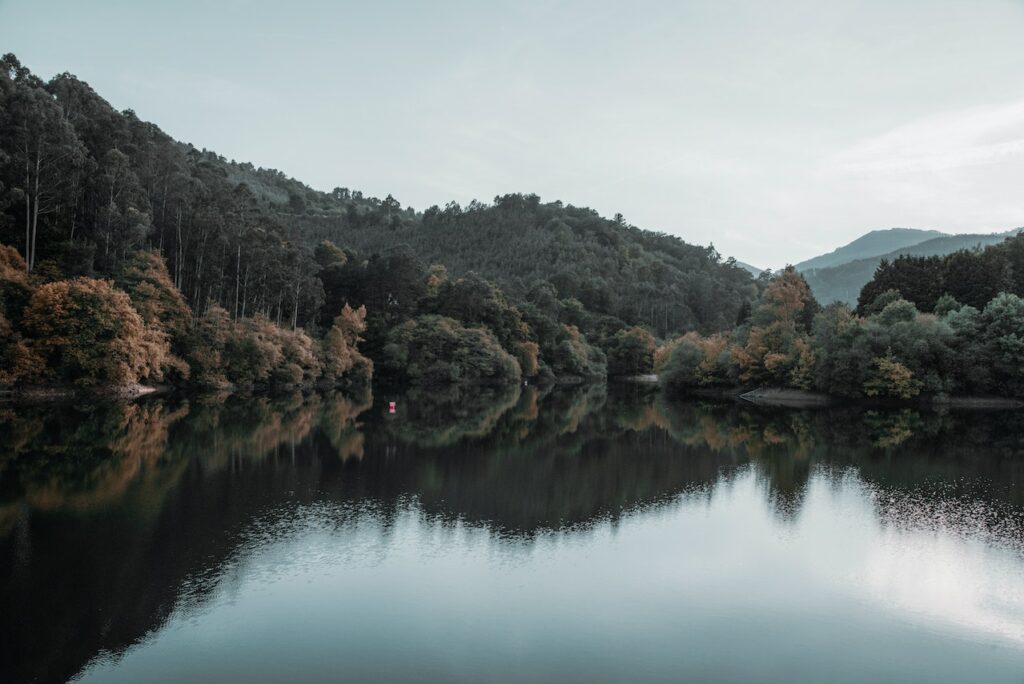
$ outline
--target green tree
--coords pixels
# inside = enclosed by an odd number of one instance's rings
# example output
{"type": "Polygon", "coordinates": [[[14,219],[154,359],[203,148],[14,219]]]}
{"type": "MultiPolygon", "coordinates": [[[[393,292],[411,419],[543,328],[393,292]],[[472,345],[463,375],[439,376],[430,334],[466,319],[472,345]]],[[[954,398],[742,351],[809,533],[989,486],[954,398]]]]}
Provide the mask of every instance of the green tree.
{"type": "Polygon", "coordinates": [[[449,383],[467,381],[518,382],[522,374],[516,359],[503,349],[493,334],[482,328],[469,328],[452,319],[434,315],[424,315],[408,321],[396,327],[389,333],[382,364],[384,370],[393,376],[415,383],[449,383]]]}
{"type": "Polygon", "coordinates": [[[6,53],[0,61],[0,78],[6,81],[0,92],[4,95],[0,108],[0,143],[9,156],[8,173],[10,184],[22,197],[25,240],[24,251],[27,271],[31,271],[37,260],[37,243],[40,216],[53,212],[64,184],[75,178],[84,161],[85,150],[65,116],[60,106],[46,90],[44,84],[22,67],[14,55],[6,53]]]}
{"type": "Polygon", "coordinates": [[[625,330],[621,330],[615,334],[609,345],[607,356],[608,374],[622,376],[648,374],[652,372],[656,342],[650,332],[643,328],[636,326],[625,330]]]}
{"type": "Polygon", "coordinates": [[[978,322],[979,333],[984,345],[984,356],[981,362],[988,365],[992,375],[993,389],[1012,396],[1024,396],[1024,300],[1014,294],[1002,293],[989,302],[982,313],[978,322]]]}

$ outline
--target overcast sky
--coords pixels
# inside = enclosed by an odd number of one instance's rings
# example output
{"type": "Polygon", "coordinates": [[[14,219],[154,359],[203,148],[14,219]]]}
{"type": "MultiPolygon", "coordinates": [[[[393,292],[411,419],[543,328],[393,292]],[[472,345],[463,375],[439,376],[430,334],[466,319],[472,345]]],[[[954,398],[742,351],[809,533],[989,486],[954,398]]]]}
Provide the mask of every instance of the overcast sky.
{"type": "Polygon", "coordinates": [[[240,2],[0,1],[0,51],[11,51],[43,78],[67,70],[87,81],[117,108],[131,108],[176,138],[294,176],[320,190],[343,185],[419,208],[519,191],[623,215],[634,225],[672,233],[759,266],[776,267],[828,251],[871,229],[899,226],[986,233],[1024,225],[1024,0],[972,0],[620,2],[240,2]]]}

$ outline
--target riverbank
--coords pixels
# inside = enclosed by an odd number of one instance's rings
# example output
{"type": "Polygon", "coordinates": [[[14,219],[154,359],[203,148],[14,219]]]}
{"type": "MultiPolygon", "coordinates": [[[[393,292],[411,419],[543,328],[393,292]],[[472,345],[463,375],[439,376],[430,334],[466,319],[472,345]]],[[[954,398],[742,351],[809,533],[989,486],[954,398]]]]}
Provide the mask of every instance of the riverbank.
{"type": "Polygon", "coordinates": [[[1000,409],[1024,409],[1024,401],[1015,398],[984,396],[923,395],[908,399],[874,398],[849,398],[790,388],[751,388],[736,386],[716,388],[696,388],[684,394],[674,395],[678,398],[699,398],[746,402],[757,405],[797,408],[814,408],[841,405],[855,405],[882,408],[923,407],[935,409],[975,409],[979,410],[1000,409]]]}
{"type": "MultiPolygon", "coordinates": [[[[692,388],[684,393],[669,395],[677,399],[703,399],[754,404],[759,406],[801,409],[818,408],[841,405],[852,405],[876,408],[900,408],[911,407],[935,409],[980,410],[1011,410],[1024,408],[1024,401],[1009,397],[975,396],[924,395],[909,399],[857,398],[842,397],[798,389],[765,387],[752,389],[745,386],[724,386],[718,387],[692,388]]],[[[320,383],[305,383],[297,385],[277,385],[208,387],[129,384],[121,386],[98,387],[44,386],[17,388],[0,388],[0,401],[19,401],[29,403],[59,402],[88,398],[108,400],[130,401],[144,397],[184,392],[243,394],[272,394],[346,388],[346,386],[320,383]]],[[[613,377],[603,381],[571,376],[524,382],[524,385],[535,384],[539,386],[568,386],[602,382],[609,385],[619,383],[645,385],[651,388],[660,387],[659,378],[654,373],[645,375],[613,377]]],[[[392,385],[386,381],[382,384],[387,387],[392,385]]]]}
{"type": "Polygon", "coordinates": [[[297,384],[241,386],[231,385],[210,386],[204,385],[158,385],[152,386],[135,383],[122,385],[84,387],[71,385],[58,385],[0,388],[0,401],[14,401],[30,403],[60,402],[91,398],[103,400],[129,401],[149,396],[167,395],[177,393],[262,395],[337,389],[353,389],[353,385],[314,382],[297,384]]]}
{"type": "Polygon", "coordinates": [[[0,399],[18,400],[34,403],[38,402],[61,401],[90,397],[102,399],[131,400],[149,395],[170,393],[175,389],[169,386],[150,386],[134,383],[129,385],[96,387],[52,386],[38,386],[18,388],[6,388],[0,392],[0,399]]]}

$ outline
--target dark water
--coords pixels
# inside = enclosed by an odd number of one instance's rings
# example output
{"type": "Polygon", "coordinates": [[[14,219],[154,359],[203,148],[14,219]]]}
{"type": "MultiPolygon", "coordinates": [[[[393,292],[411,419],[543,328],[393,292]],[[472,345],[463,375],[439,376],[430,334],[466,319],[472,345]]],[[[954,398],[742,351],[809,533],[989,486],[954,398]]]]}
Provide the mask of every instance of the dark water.
{"type": "Polygon", "coordinates": [[[0,681],[167,682],[393,681],[1024,682],[1024,413],[815,410],[769,410],[725,404],[671,403],[635,389],[590,388],[429,393],[174,401],[31,409],[0,405],[0,681]],[[398,399],[398,414],[387,414],[387,401],[398,399]]]}

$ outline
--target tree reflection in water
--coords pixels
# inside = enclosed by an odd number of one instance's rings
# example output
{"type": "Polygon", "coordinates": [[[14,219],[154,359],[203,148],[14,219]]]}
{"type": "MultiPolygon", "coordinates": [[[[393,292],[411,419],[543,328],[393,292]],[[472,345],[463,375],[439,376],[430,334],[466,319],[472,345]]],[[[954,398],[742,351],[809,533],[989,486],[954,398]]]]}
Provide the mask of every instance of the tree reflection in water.
{"type": "Polygon", "coordinates": [[[348,396],[340,393],[278,397],[208,397],[106,404],[0,408],[0,680],[66,680],[100,653],[117,654],[158,627],[182,600],[200,604],[248,542],[253,520],[273,513],[330,503],[334,515],[374,515],[385,526],[412,503],[437,525],[472,524],[521,546],[545,534],[586,535],[593,526],[686,497],[708,498],[742,473],[753,472],[780,524],[799,518],[810,480],[820,476],[835,482],[853,476],[872,491],[880,524],[959,526],[1020,550],[1024,493],[1024,420],[1018,412],[944,413],[861,409],[777,410],[728,403],[672,402],[640,388],[570,387],[451,388],[348,396]],[[387,413],[387,400],[398,400],[397,414],[387,413]]]}

